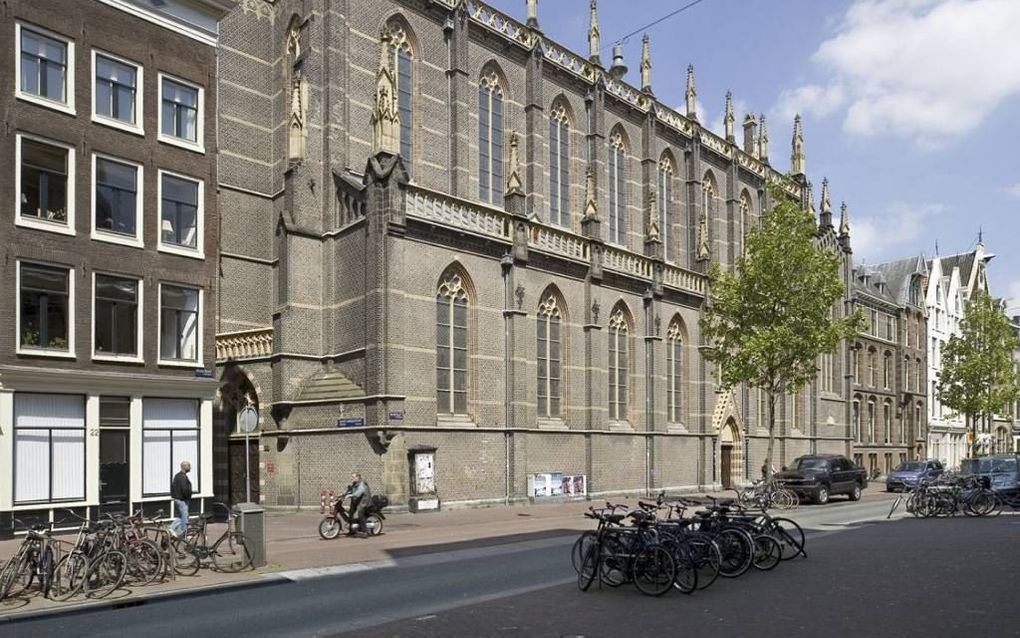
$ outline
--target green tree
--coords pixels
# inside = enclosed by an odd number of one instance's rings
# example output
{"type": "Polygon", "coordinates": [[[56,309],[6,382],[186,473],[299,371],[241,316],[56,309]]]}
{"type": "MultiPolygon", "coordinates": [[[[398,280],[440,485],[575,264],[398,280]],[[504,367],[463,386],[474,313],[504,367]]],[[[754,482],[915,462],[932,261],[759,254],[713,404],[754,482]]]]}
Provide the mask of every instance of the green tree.
{"type": "Polygon", "coordinates": [[[768,400],[768,443],[765,466],[766,475],[771,472],[775,438],[776,403],[779,397],[793,393],[815,378],[818,372],[816,363],[822,354],[834,352],[842,340],[853,337],[863,329],[864,321],[860,312],[845,317],[835,310],[845,291],[839,274],[840,262],[836,254],[818,244],[815,219],[774,186],[771,190],[774,206],[764,213],[759,227],[751,229],[747,237],[745,254],[737,259],[732,272],[713,263],[710,273],[710,295],[700,323],[707,345],[704,357],[717,365],[717,376],[722,389],[727,390],[741,383],[766,393],[768,400]]]}
{"type": "Polygon", "coordinates": [[[980,417],[988,418],[994,413],[1003,411],[1020,396],[1020,377],[1015,370],[1011,355],[1017,347],[1017,339],[999,303],[983,291],[979,291],[966,305],[960,324],[960,333],[950,337],[942,352],[942,365],[937,386],[938,399],[948,408],[965,416],[970,442],[970,456],[975,455],[977,422],[980,417]]]}

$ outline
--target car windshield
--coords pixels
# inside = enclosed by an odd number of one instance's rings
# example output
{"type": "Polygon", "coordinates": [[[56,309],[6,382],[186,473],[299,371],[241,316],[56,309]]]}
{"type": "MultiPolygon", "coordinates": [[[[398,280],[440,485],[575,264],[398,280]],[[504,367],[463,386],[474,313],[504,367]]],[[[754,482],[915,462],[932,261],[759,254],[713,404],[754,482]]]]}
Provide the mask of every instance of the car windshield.
{"type": "Polygon", "coordinates": [[[828,462],[826,459],[814,458],[802,458],[797,460],[794,469],[802,471],[811,470],[828,470],[828,462]]]}
{"type": "Polygon", "coordinates": [[[1018,465],[1016,456],[1010,456],[1006,457],[987,457],[979,459],[972,459],[964,460],[961,464],[961,471],[963,475],[981,474],[1016,473],[1018,465]]]}
{"type": "Polygon", "coordinates": [[[902,472],[912,472],[923,471],[925,468],[925,463],[921,462],[905,462],[907,463],[902,463],[897,467],[895,471],[902,472]]]}

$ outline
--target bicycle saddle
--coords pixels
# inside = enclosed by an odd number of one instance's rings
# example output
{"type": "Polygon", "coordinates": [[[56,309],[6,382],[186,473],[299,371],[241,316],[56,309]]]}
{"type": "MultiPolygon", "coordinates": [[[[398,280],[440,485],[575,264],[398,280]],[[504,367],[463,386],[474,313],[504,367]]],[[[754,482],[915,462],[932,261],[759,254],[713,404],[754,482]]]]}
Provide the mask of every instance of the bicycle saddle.
{"type": "Polygon", "coordinates": [[[204,521],[212,521],[215,517],[213,513],[206,512],[199,514],[199,518],[204,521]]]}

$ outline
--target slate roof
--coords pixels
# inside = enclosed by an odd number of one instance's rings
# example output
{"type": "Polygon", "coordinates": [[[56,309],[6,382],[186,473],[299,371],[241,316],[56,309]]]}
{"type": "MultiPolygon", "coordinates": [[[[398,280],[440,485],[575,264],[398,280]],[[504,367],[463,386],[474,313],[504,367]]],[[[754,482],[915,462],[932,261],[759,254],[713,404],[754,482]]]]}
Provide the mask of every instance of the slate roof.
{"type": "MultiPolygon", "coordinates": [[[[873,266],[876,271],[884,275],[887,290],[899,306],[904,306],[908,304],[910,284],[914,276],[926,276],[929,272],[927,264],[921,255],[903,259],[877,264],[873,266]]],[[[923,305],[923,296],[918,301],[923,305]]]]}
{"type": "Polygon", "coordinates": [[[889,287],[880,288],[879,283],[887,283],[886,278],[880,271],[869,265],[856,265],[853,270],[853,291],[855,295],[862,293],[888,304],[897,305],[895,297],[891,295],[889,287]],[[868,282],[863,281],[862,274],[868,273],[868,282]]]}

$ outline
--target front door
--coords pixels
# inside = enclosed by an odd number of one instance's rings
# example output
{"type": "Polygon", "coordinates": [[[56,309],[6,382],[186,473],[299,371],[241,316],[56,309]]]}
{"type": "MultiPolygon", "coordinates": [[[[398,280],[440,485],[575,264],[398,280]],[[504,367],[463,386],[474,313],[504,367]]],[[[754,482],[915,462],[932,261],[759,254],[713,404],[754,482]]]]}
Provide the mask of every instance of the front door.
{"type": "Polygon", "coordinates": [[[100,428],[100,468],[99,477],[100,481],[99,500],[102,513],[113,512],[129,513],[129,485],[130,481],[129,462],[130,446],[129,448],[130,432],[126,429],[100,428]]]}
{"type": "MultiPolygon", "coordinates": [[[[239,438],[230,440],[229,455],[229,475],[231,503],[241,503],[247,501],[247,494],[245,484],[246,463],[245,452],[245,442],[243,438],[239,438]]],[[[251,500],[256,503],[260,502],[259,495],[259,446],[259,437],[250,437],[248,462],[249,474],[248,479],[250,484],[251,500]]]]}
{"type": "Polygon", "coordinates": [[[733,447],[728,445],[721,447],[721,481],[723,489],[732,489],[732,455],[733,447]]]}

